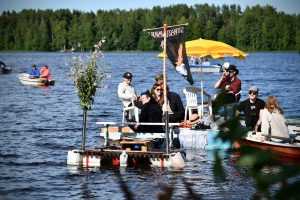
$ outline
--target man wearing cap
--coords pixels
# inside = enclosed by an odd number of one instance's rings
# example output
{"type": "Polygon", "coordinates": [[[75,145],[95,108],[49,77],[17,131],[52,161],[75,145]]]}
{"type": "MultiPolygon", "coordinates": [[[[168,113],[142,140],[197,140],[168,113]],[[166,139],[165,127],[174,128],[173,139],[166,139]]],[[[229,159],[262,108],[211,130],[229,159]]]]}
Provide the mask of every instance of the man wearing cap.
{"type": "Polygon", "coordinates": [[[258,120],[259,120],[260,109],[261,110],[263,110],[265,106],[265,102],[257,97],[258,95],[258,91],[259,91],[256,85],[252,85],[249,89],[249,99],[246,100],[240,103],[237,108],[237,114],[243,112],[245,116],[245,122],[246,126],[250,128],[252,130],[254,130],[258,120]]]}
{"type": "Polygon", "coordinates": [[[216,82],[215,87],[215,88],[219,88],[223,91],[225,91],[229,93],[233,93],[236,97],[236,101],[237,103],[240,99],[241,95],[239,94],[241,90],[241,82],[239,78],[236,76],[239,74],[239,70],[237,69],[235,65],[229,65],[229,66],[224,73],[223,73],[221,78],[216,82]]]}
{"type": "Polygon", "coordinates": [[[123,74],[123,82],[121,82],[118,86],[118,95],[122,100],[123,105],[126,107],[128,107],[131,102],[136,100],[137,98],[134,87],[131,84],[133,75],[129,72],[127,72],[123,74]]]}

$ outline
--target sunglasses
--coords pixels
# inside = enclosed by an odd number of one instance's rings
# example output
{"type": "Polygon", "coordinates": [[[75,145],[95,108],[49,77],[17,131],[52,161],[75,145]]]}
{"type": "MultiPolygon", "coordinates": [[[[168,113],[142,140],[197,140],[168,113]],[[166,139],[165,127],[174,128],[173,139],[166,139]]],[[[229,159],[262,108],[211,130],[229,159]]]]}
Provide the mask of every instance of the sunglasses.
{"type": "Polygon", "coordinates": [[[252,95],[257,95],[257,92],[253,91],[249,91],[249,94],[252,95]]]}
{"type": "Polygon", "coordinates": [[[163,89],[156,89],[156,91],[163,91],[163,89]]]}

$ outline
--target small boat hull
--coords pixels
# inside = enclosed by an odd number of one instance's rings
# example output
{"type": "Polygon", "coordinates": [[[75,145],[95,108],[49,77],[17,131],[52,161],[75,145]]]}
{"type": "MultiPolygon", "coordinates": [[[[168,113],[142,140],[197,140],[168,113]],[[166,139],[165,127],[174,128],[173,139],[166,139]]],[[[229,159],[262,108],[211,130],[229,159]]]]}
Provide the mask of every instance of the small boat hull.
{"type": "Polygon", "coordinates": [[[275,153],[276,156],[279,157],[284,156],[282,157],[287,157],[295,159],[300,160],[300,143],[296,143],[292,144],[288,143],[283,143],[265,140],[265,137],[260,134],[262,133],[258,133],[254,134],[249,132],[247,136],[247,137],[244,138],[234,142],[234,148],[237,149],[241,147],[242,146],[248,146],[264,150],[269,150],[275,153]]]}
{"type": "Polygon", "coordinates": [[[25,73],[23,73],[18,76],[18,77],[20,81],[23,85],[40,86],[50,86],[54,85],[55,81],[56,80],[52,80],[48,81],[47,79],[43,78],[30,78],[30,75],[25,73]]]}
{"type": "Polygon", "coordinates": [[[223,71],[222,68],[222,66],[216,65],[204,66],[198,65],[194,65],[190,64],[190,68],[191,72],[197,73],[195,72],[201,72],[202,69],[202,72],[209,73],[218,73],[223,71]]]}

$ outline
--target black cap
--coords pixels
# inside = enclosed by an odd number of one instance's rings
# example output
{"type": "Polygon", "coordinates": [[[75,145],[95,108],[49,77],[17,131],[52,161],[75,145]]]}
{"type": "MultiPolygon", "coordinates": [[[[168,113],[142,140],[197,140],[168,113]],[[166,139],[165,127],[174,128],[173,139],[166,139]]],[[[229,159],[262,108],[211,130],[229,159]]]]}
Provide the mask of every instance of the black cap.
{"type": "Polygon", "coordinates": [[[132,75],[130,72],[127,72],[123,74],[123,77],[127,79],[132,79],[133,76],[132,75]]]}

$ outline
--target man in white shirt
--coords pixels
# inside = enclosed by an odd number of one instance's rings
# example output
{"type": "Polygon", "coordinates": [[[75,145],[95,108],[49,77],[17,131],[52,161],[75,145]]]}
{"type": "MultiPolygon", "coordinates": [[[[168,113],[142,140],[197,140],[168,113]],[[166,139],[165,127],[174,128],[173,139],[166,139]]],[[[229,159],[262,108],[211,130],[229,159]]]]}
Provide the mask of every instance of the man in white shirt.
{"type": "Polygon", "coordinates": [[[123,82],[121,82],[118,86],[118,95],[120,99],[121,97],[122,102],[125,107],[128,107],[131,102],[136,100],[137,98],[134,87],[131,84],[133,75],[129,72],[125,72],[123,76],[123,82]]]}

